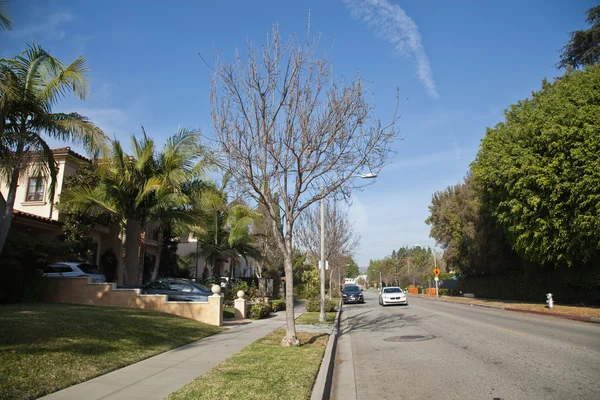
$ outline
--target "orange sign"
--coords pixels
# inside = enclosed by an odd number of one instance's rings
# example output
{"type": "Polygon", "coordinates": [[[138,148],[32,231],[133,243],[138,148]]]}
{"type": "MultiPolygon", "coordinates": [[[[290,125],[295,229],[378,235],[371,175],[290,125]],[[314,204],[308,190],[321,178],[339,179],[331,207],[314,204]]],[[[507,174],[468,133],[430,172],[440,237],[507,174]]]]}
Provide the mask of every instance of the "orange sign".
{"type": "Polygon", "coordinates": [[[435,268],[433,271],[436,276],[438,276],[440,274],[440,270],[439,268],[435,268]]]}

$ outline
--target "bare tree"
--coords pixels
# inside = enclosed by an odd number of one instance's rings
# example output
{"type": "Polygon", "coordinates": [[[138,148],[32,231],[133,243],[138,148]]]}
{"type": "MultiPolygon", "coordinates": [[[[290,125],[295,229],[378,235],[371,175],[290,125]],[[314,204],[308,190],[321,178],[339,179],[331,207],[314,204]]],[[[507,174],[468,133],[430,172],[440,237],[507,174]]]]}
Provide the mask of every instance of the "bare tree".
{"type": "Polygon", "coordinates": [[[282,341],[282,345],[295,346],[300,344],[295,331],[293,300],[293,228],[298,217],[312,204],[333,193],[347,197],[361,182],[352,178],[359,173],[377,173],[388,162],[392,153],[389,145],[398,137],[395,127],[398,118],[395,112],[389,124],[385,126],[373,116],[374,107],[366,98],[366,90],[358,74],[351,82],[336,81],[331,74],[332,68],[326,54],[318,53],[318,43],[300,43],[293,35],[286,44],[280,40],[278,28],[274,27],[271,35],[263,47],[248,42],[246,60],[236,51],[234,63],[228,63],[217,60],[211,88],[211,114],[216,133],[216,140],[225,157],[224,163],[238,185],[268,212],[277,246],[283,255],[286,280],[286,335],[282,341]],[[281,215],[281,224],[277,223],[277,215],[281,215]]]}
{"type": "MultiPolygon", "coordinates": [[[[258,213],[262,216],[255,223],[253,227],[253,233],[256,239],[257,246],[261,254],[261,261],[256,263],[256,269],[258,277],[264,277],[264,275],[271,275],[272,278],[277,278],[277,283],[279,286],[280,270],[283,266],[283,256],[277,245],[275,235],[273,234],[271,218],[264,205],[258,203],[258,213]]],[[[278,226],[280,226],[281,217],[277,216],[276,219],[278,226]]],[[[277,201],[274,207],[278,212],[277,201]]]]}
{"type": "MultiPolygon", "coordinates": [[[[339,281],[342,275],[342,269],[345,269],[348,259],[359,244],[360,240],[359,236],[354,234],[354,228],[348,217],[348,213],[338,207],[337,202],[326,201],[324,210],[325,228],[325,259],[329,261],[329,295],[331,300],[332,293],[333,277],[337,276],[339,281]]],[[[318,207],[311,207],[304,212],[298,220],[294,232],[295,238],[294,240],[301,249],[306,251],[312,264],[317,265],[320,258],[320,236],[321,232],[320,211],[318,207]]]]}

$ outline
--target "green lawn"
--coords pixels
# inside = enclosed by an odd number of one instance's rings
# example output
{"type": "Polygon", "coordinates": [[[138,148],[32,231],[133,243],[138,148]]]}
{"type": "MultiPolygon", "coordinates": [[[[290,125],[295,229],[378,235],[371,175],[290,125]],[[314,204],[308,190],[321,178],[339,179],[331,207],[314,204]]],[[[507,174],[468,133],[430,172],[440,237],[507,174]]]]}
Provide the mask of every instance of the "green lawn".
{"type": "Polygon", "coordinates": [[[335,312],[327,312],[327,322],[319,322],[319,312],[305,312],[296,319],[296,324],[333,324],[337,313],[335,312]]]}
{"type": "Polygon", "coordinates": [[[33,399],[131,364],[152,356],[221,331],[223,329],[173,315],[145,310],[45,303],[28,303],[30,304],[0,305],[0,399],[33,399]]]}
{"type": "Polygon", "coordinates": [[[313,333],[297,333],[303,346],[297,347],[282,347],[280,344],[285,332],[277,331],[252,344],[184,387],[168,396],[166,400],[226,399],[263,400],[300,399],[304,400],[310,398],[312,387],[316,378],[327,343],[328,335],[313,333]]]}

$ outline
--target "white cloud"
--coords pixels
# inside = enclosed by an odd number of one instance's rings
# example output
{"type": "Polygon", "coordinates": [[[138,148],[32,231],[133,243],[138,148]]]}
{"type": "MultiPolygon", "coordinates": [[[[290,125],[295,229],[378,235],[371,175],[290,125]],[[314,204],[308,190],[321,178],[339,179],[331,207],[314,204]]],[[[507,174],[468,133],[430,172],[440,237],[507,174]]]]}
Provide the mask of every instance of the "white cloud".
{"type": "Polygon", "coordinates": [[[64,30],[60,29],[63,24],[72,20],[73,18],[70,12],[56,12],[48,16],[49,17],[43,23],[35,25],[31,25],[9,32],[11,36],[19,38],[24,38],[28,40],[32,39],[36,39],[39,37],[55,39],[60,39],[64,38],[66,34],[64,30]]]}
{"type": "Polygon", "coordinates": [[[416,74],[418,79],[432,97],[439,98],[429,60],[422,44],[418,27],[414,22],[399,5],[392,4],[387,0],[342,0],[350,9],[352,17],[366,23],[380,37],[392,45],[395,53],[401,56],[414,58],[416,65],[416,74]]]}

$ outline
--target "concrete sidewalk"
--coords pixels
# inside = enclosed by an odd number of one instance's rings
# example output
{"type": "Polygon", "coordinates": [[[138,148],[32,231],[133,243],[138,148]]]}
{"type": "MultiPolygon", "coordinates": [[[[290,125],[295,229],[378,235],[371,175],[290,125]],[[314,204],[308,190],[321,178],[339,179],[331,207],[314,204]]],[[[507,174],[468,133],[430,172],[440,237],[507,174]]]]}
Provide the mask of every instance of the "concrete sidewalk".
{"type": "MultiPolygon", "coordinates": [[[[160,400],[164,398],[254,342],[275,330],[285,326],[285,311],[280,311],[273,317],[245,324],[233,323],[234,327],[223,332],[155,356],[134,364],[62,390],[41,398],[49,400],[97,400],[101,399],[112,400],[160,400]]],[[[295,316],[299,315],[305,311],[304,305],[295,306],[295,316]]]]}

